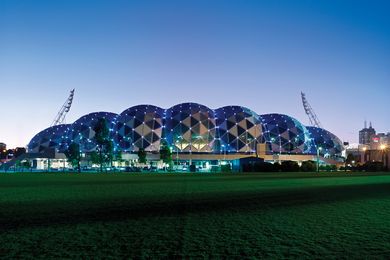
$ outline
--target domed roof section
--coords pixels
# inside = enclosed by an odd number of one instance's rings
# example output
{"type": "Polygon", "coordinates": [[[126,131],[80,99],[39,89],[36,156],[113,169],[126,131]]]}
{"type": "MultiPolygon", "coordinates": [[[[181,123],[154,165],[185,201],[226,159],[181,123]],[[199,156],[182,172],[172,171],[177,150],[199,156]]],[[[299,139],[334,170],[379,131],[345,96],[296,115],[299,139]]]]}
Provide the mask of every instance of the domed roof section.
{"type": "Polygon", "coordinates": [[[122,112],[116,119],[116,125],[114,129],[115,133],[115,143],[118,149],[126,151],[136,151],[141,148],[147,151],[158,151],[160,148],[160,144],[162,136],[163,126],[163,119],[165,111],[164,109],[151,105],[140,105],[131,107],[122,112]]]}
{"type": "Polygon", "coordinates": [[[187,152],[212,152],[215,138],[215,124],[214,111],[203,105],[195,103],[183,103],[174,106],[166,110],[166,119],[164,139],[166,139],[168,143],[173,144],[177,150],[187,152]]]}
{"type": "Polygon", "coordinates": [[[128,116],[132,116],[137,115],[144,114],[152,112],[158,114],[163,115],[165,110],[163,108],[152,105],[145,104],[143,105],[137,105],[129,108],[120,113],[120,116],[124,115],[128,116]]]}
{"type": "Polygon", "coordinates": [[[116,117],[119,115],[111,112],[92,112],[81,117],[72,124],[73,126],[78,125],[86,125],[84,124],[90,125],[97,121],[101,118],[103,118],[109,121],[111,121],[116,117]]]}
{"type": "Polygon", "coordinates": [[[217,127],[217,135],[215,149],[223,151],[236,152],[256,152],[256,145],[261,142],[262,134],[263,131],[259,115],[246,107],[238,106],[224,106],[226,107],[219,108],[215,110],[216,123],[217,127]]]}
{"type": "Polygon", "coordinates": [[[97,123],[102,118],[106,120],[107,127],[110,129],[110,135],[112,131],[115,124],[116,118],[119,115],[109,112],[95,112],[83,116],[73,123],[67,137],[69,138],[68,143],[72,142],[80,144],[80,149],[84,152],[89,152],[95,150],[97,145],[94,139],[95,135],[95,131],[93,130],[97,123]]]}
{"type": "Polygon", "coordinates": [[[171,114],[177,113],[188,114],[200,112],[205,113],[209,113],[213,114],[213,110],[212,110],[206,106],[201,104],[190,102],[186,102],[188,103],[183,103],[175,105],[168,109],[167,108],[167,113],[173,113],[171,114]]]}
{"type": "Polygon", "coordinates": [[[42,131],[33,137],[28,145],[28,152],[33,153],[41,153],[48,149],[53,149],[59,152],[63,152],[66,147],[66,136],[69,129],[71,125],[65,124],[53,126],[46,129],[42,131]]]}
{"type": "Polygon", "coordinates": [[[230,106],[225,106],[214,110],[217,123],[221,123],[226,118],[232,117],[232,116],[236,117],[239,121],[241,121],[241,117],[253,117],[260,122],[260,116],[255,112],[248,108],[241,106],[234,105],[230,106]]]}
{"type": "Polygon", "coordinates": [[[294,118],[287,115],[274,113],[272,114],[267,114],[261,115],[261,121],[265,130],[263,135],[266,143],[268,144],[267,147],[271,153],[294,154],[310,154],[313,145],[314,145],[305,126],[298,121],[294,118]]]}
{"type": "Polygon", "coordinates": [[[320,155],[327,157],[333,158],[337,157],[341,157],[342,153],[344,149],[343,143],[337,136],[330,132],[324,129],[316,127],[310,126],[306,126],[307,129],[310,135],[316,146],[317,147],[311,150],[314,155],[316,152],[316,148],[320,150],[319,151],[320,155]]]}

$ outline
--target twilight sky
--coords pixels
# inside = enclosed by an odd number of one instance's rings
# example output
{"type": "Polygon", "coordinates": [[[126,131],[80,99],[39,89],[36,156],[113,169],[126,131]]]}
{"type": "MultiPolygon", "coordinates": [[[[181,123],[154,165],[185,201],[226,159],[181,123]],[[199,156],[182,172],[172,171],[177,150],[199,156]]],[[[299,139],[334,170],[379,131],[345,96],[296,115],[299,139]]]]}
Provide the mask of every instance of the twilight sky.
{"type": "Polygon", "coordinates": [[[277,112],[290,115],[308,125],[308,119],[301,104],[300,91],[304,91],[324,127],[346,141],[355,142],[365,119],[372,122],[378,132],[390,131],[389,103],[390,85],[390,1],[342,1],[321,0],[305,1],[221,1],[215,0],[177,1],[145,0],[131,1],[65,0],[61,1],[21,0],[1,0],[0,5],[0,92],[2,108],[0,126],[0,142],[5,142],[10,147],[25,146],[34,135],[49,126],[72,88],[76,88],[75,100],[67,119],[68,124],[89,112],[106,111],[118,113],[134,105],[147,103],[167,108],[178,103],[192,101],[214,108],[226,105],[243,105],[260,114],[277,112]]]}

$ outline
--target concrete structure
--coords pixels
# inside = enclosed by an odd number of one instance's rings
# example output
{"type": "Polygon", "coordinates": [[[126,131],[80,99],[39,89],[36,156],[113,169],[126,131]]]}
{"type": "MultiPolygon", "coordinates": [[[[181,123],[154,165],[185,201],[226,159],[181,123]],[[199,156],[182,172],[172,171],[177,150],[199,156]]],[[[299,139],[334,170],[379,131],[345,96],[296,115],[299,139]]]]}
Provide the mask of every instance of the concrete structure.
{"type": "Polygon", "coordinates": [[[0,166],[0,170],[6,171],[18,168],[21,168],[20,164],[24,162],[29,162],[29,169],[41,170],[60,169],[65,169],[69,167],[65,154],[56,152],[54,149],[47,149],[39,153],[25,153],[18,157],[12,159],[5,162],[0,166]]]}

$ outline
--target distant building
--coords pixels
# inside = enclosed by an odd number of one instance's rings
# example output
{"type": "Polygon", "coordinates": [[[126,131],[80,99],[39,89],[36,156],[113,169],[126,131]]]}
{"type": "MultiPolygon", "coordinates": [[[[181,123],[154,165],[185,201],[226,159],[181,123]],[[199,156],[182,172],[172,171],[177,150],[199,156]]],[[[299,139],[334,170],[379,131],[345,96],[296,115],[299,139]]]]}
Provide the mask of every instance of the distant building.
{"type": "Polygon", "coordinates": [[[389,161],[390,163],[390,132],[386,133],[376,133],[370,122],[370,126],[367,128],[365,122],[365,127],[359,131],[359,145],[350,145],[346,151],[346,155],[352,154],[355,159],[354,162],[357,164],[363,164],[367,162],[382,162],[386,170],[390,169],[389,161]]]}
{"type": "Polygon", "coordinates": [[[0,141],[0,151],[6,150],[6,144],[5,143],[1,143],[0,141]]]}
{"type": "Polygon", "coordinates": [[[359,144],[368,145],[371,143],[372,138],[376,133],[375,129],[372,126],[371,121],[368,129],[367,126],[366,122],[365,121],[365,125],[363,129],[359,131],[359,144]]]}
{"type": "MultiPolygon", "coordinates": [[[[5,143],[1,143],[0,141],[0,160],[2,160],[6,159],[7,154],[7,150],[6,145],[5,143]]],[[[0,163],[1,165],[1,161],[0,163]]]]}

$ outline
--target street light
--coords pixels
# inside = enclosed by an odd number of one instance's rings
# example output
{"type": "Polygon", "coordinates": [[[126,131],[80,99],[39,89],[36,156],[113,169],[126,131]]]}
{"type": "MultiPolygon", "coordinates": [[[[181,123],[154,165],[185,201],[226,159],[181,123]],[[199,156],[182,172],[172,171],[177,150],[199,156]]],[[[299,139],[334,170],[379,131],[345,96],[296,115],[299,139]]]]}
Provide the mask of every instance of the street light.
{"type": "Polygon", "coordinates": [[[257,158],[259,157],[258,152],[258,134],[257,136],[258,125],[256,125],[255,128],[255,150],[256,158],[257,158]]]}
{"type": "Polygon", "coordinates": [[[170,172],[173,168],[172,155],[173,151],[173,147],[171,145],[169,148],[170,152],[169,157],[169,161],[170,163],[169,168],[170,172]]]}
{"type": "Polygon", "coordinates": [[[279,133],[278,137],[279,135],[279,163],[281,163],[281,157],[282,147],[281,140],[281,136],[279,133]]]}
{"type": "Polygon", "coordinates": [[[366,155],[367,147],[364,147],[362,148],[363,152],[363,159],[360,158],[362,164],[364,164],[366,161],[366,155]]]}
{"type": "Polygon", "coordinates": [[[320,152],[322,149],[322,147],[317,147],[317,165],[316,169],[317,167],[317,172],[319,172],[319,160],[320,152]]]}
{"type": "Polygon", "coordinates": [[[275,157],[273,151],[272,145],[275,141],[275,139],[273,136],[271,139],[271,148],[274,164],[275,162],[275,157]]]}
{"type": "Polygon", "coordinates": [[[382,144],[381,143],[380,148],[382,151],[382,159],[383,167],[387,169],[387,167],[385,155],[387,149],[387,145],[386,144],[382,144]]]}
{"type": "MultiPolygon", "coordinates": [[[[176,156],[177,170],[179,166],[179,147],[178,145],[174,145],[176,146],[176,156]]],[[[182,150],[182,141],[181,143],[182,139],[182,136],[177,136],[176,144],[179,143],[180,145],[180,150],[182,150]],[[179,141],[180,139],[181,141],[179,141]]]]}
{"type": "Polygon", "coordinates": [[[225,145],[221,145],[221,147],[223,147],[224,156],[223,159],[225,162],[226,158],[226,150],[225,145]]]}
{"type": "Polygon", "coordinates": [[[179,158],[178,160],[179,156],[179,149],[180,148],[176,147],[176,169],[178,169],[179,165],[179,158]]]}

